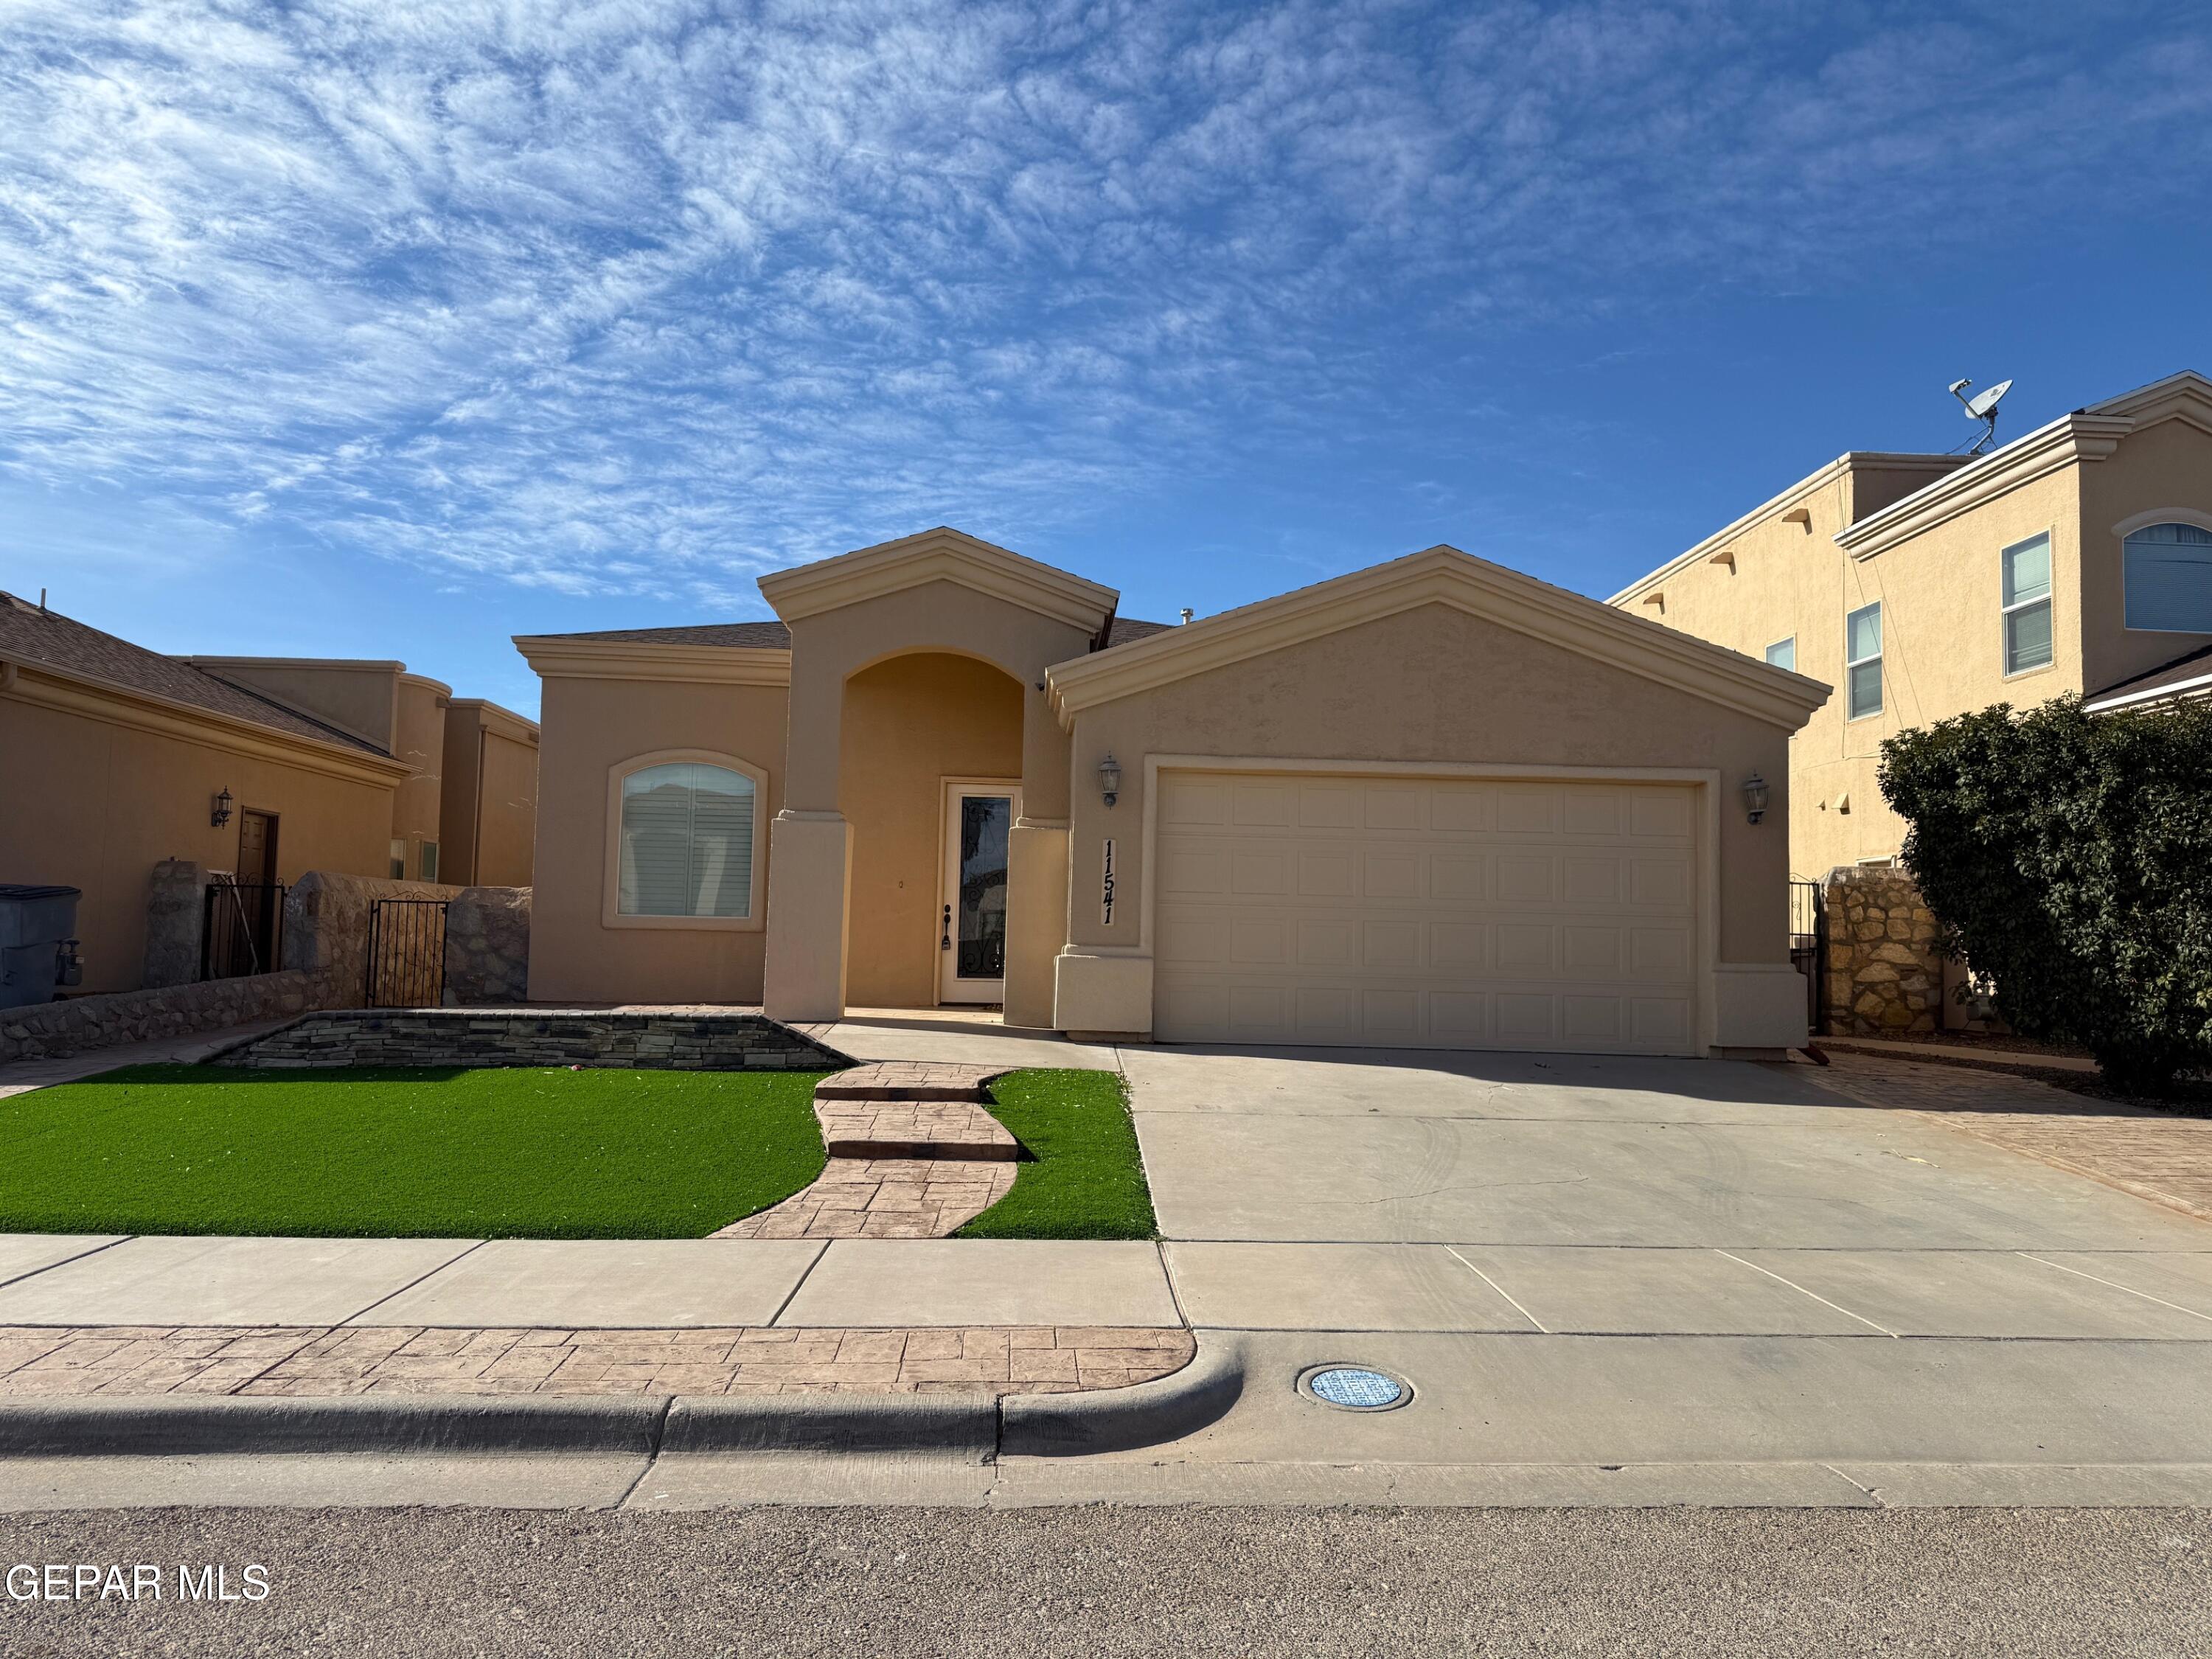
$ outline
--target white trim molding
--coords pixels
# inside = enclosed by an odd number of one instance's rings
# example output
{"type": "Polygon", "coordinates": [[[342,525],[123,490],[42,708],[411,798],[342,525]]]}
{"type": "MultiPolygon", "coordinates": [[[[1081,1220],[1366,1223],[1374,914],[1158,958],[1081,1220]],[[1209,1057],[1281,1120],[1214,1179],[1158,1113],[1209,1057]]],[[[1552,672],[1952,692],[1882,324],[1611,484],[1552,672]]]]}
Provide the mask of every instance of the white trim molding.
{"type": "Polygon", "coordinates": [[[945,526],[924,532],[761,577],[757,586],[778,617],[787,623],[858,602],[908,590],[933,581],[946,581],[1021,606],[1096,635],[1103,630],[1119,602],[1119,592],[945,526]]]}
{"type": "Polygon", "coordinates": [[[741,647],[563,638],[556,636],[513,636],[513,643],[541,678],[598,679],[787,687],[791,676],[791,653],[788,648],[741,647]]]}
{"type": "Polygon", "coordinates": [[[2107,459],[2138,422],[2130,418],[2077,410],[1994,451],[1842,530],[1833,539],[1856,560],[1870,559],[2000,496],[2070,465],[2107,459]]]}
{"type": "Polygon", "coordinates": [[[1051,704],[1064,730],[1085,709],[1427,605],[1439,604],[1795,732],[1832,694],[1826,684],[1446,546],[1437,547],[1204,619],[1047,670],[1051,704]]]}
{"type": "Polygon", "coordinates": [[[765,769],[737,756],[704,750],[677,749],[652,751],[618,761],[608,768],[605,845],[603,861],[601,926],[606,928],[721,932],[758,932],[765,927],[769,776],[765,769]],[[750,779],[754,787],[751,854],[747,915],[741,917],[631,915],[619,911],[623,783],[629,775],[654,766],[685,763],[706,764],[738,773],[750,779]]]}
{"type": "Polygon", "coordinates": [[[2120,541],[2138,531],[2164,523],[2180,523],[2212,532],[2212,514],[2189,507],[2168,507],[2136,514],[2112,526],[2112,534],[2120,541]]]}

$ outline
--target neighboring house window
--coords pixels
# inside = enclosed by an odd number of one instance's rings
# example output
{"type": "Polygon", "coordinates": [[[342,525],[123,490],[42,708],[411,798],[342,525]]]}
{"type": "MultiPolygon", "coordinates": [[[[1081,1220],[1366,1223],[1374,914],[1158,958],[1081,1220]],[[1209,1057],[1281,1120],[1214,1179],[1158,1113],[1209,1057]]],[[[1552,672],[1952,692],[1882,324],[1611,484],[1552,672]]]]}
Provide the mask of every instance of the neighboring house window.
{"type": "Polygon", "coordinates": [[[404,838],[392,838],[389,848],[389,870],[392,879],[404,879],[406,875],[406,842],[404,838]]]}
{"type": "Polygon", "coordinates": [[[2126,536],[2123,543],[2125,626],[2131,629],[2212,634],[2212,531],[2179,522],[2148,526],[2126,536]]]}
{"type": "Polygon", "coordinates": [[[1879,602],[1849,613],[1846,621],[1846,646],[1848,719],[1856,719],[1881,713],[1883,706],[1881,676],[1882,635],[1881,605],[1879,602]]]}
{"type": "Polygon", "coordinates": [[[1793,636],[1771,645],[1765,649],[1765,659],[1768,664],[1795,672],[1795,641],[1793,636]]]}
{"type": "Polygon", "coordinates": [[[757,789],[753,780],[741,772],[702,763],[680,762],[646,767],[622,779],[617,909],[621,915],[745,918],[750,915],[757,789]]]}
{"type": "Polygon", "coordinates": [[[436,882],[439,872],[439,843],[430,841],[421,842],[419,859],[420,879],[429,882],[436,882]]]}
{"type": "Polygon", "coordinates": [[[2003,550],[2001,556],[2004,672],[2008,675],[2051,664],[2053,653],[2050,537],[2045,533],[2003,550]]]}

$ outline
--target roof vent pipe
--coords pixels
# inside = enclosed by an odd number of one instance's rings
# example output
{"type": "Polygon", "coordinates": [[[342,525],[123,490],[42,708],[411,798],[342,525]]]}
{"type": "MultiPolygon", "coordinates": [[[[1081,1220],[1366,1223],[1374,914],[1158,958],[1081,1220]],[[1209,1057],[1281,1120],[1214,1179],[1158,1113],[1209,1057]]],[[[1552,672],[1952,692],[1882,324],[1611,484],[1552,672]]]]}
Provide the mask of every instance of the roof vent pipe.
{"type": "Polygon", "coordinates": [[[1191,607],[1182,607],[1180,612],[1180,620],[1182,624],[1187,624],[1193,620],[1194,612],[1191,607]]]}

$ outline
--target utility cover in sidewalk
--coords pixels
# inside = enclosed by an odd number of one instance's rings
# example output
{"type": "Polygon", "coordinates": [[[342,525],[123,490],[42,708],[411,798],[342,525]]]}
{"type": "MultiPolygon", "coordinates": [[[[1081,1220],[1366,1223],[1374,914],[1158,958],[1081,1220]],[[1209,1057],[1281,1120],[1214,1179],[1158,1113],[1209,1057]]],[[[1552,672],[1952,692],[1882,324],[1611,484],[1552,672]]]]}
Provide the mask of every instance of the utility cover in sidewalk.
{"type": "Polygon", "coordinates": [[[1387,1410],[1405,1404],[1411,1395],[1411,1389],[1397,1378],[1375,1370],[1346,1366],[1328,1366],[1312,1371],[1301,1379],[1305,1391],[1322,1402],[1345,1409],[1368,1411],[1387,1410]]]}

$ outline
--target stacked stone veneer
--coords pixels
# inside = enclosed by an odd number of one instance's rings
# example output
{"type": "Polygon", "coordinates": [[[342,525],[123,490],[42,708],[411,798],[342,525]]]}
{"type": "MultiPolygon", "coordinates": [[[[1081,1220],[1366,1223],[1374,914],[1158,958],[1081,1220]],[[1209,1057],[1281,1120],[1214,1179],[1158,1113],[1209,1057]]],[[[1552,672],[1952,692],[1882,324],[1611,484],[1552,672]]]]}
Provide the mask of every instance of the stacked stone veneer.
{"type": "Polygon", "coordinates": [[[0,1061],[55,1057],[140,1041],[182,1036],[302,1012],[328,1004],[332,989],[315,976],[303,972],[283,972],[145,990],[95,995],[0,1011],[0,1061]]]}
{"type": "Polygon", "coordinates": [[[834,1070],[852,1065],[851,1060],[793,1030],[758,1014],[544,1010],[501,1012],[467,1009],[356,1010],[320,1012],[216,1057],[214,1064],[264,1068],[373,1066],[503,1067],[573,1066],[647,1069],[721,1070],[771,1069],[834,1070]]]}
{"type": "Polygon", "coordinates": [[[1895,868],[1850,866],[1832,871],[1825,885],[1827,941],[1823,996],[1826,1035],[1872,1036],[1936,1032],[1942,1024],[1943,963],[1936,947],[1937,923],[1908,872],[1895,868]]]}

